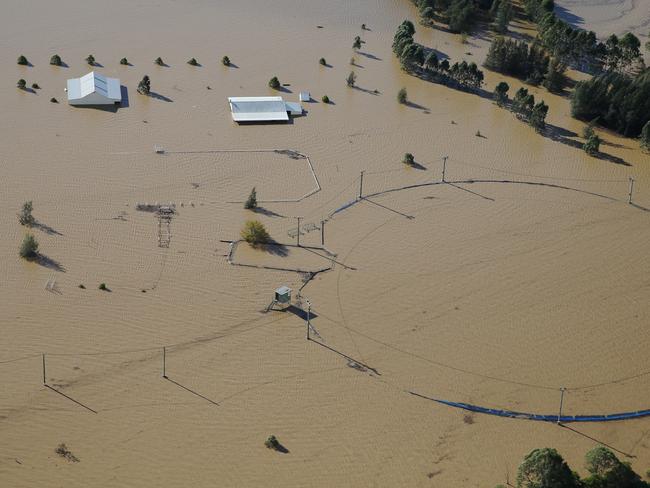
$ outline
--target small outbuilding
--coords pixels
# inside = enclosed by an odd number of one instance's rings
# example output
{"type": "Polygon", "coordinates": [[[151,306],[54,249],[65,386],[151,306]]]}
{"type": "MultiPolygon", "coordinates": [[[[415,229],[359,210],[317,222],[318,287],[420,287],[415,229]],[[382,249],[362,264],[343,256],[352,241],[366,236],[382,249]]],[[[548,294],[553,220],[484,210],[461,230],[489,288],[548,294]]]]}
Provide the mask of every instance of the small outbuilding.
{"type": "Polygon", "coordinates": [[[122,98],[121,93],[120,80],[116,78],[109,78],[93,71],[79,78],[75,78],[67,80],[67,91],[68,101],[70,105],[112,105],[121,102],[122,98]]]}
{"type": "Polygon", "coordinates": [[[299,94],[299,101],[302,102],[309,102],[311,101],[311,97],[310,92],[306,91],[301,91],[299,94]]]}
{"type": "Polygon", "coordinates": [[[294,115],[302,115],[302,108],[299,103],[285,102],[281,96],[272,96],[270,97],[229,97],[228,100],[233,120],[239,123],[246,122],[262,122],[285,121],[289,121],[289,114],[294,115]]]}

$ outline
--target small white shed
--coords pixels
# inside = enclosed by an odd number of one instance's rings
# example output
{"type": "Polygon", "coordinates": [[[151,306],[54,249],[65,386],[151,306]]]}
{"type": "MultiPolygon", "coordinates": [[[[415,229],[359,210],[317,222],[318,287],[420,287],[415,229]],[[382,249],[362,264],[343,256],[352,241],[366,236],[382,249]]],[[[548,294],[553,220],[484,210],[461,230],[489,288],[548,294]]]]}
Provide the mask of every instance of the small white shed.
{"type": "Polygon", "coordinates": [[[93,71],[79,78],[75,78],[67,80],[67,91],[68,101],[70,105],[111,105],[121,102],[121,93],[120,80],[116,78],[109,78],[93,71]]]}
{"type": "Polygon", "coordinates": [[[306,91],[301,91],[299,94],[299,101],[302,102],[308,102],[312,99],[311,98],[310,92],[306,91]]]}

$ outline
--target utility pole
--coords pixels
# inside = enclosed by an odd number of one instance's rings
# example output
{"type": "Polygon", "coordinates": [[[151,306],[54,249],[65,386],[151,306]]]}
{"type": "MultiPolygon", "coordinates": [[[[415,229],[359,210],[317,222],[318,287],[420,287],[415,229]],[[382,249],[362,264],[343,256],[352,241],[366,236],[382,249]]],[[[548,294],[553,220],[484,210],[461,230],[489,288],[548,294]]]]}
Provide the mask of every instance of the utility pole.
{"type": "Polygon", "coordinates": [[[43,385],[46,385],[46,366],[45,359],[45,355],[43,352],[42,357],[42,365],[43,381],[43,385]]]}
{"type": "Polygon", "coordinates": [[[167,379],[166,370],[166,347],[163,347],[163,378],[167,379]]]}
{"type": "Polygon", "coordinates": [[[443,161],[442,178],[442,182],[445,182],[446,164],[448,157],[449,156],[443,156],[443,161]]]}
{"type": "Polygon", "coordinates": [[[630,204],[632,203],[633,189],[635,180],[633,177],[629,177],[629,194],[628,203],[630,204]]]}
{"type": "Polygon", "coordinates": [[[297,219],[297,246],[300,247],[300,223],[301,217],[296,217],[297,219]]]}
{"type": "Polygon", "coordinates": [[[360,182],[358,199],[362,199],[363,198],[362,193],[363,187],[363,183],[364,171],[361,171],[360,176],[360,182]]]}
{"type": "Polygon", "coordinates": [[[307,341],[311,340],[310,339],[310,318],[311,304],[309,300],[306,300],[308,308],[307,313],[306,327],[307,329],[306,333],[307,341]]]}
{"type": "Polygon", "coordinates": [[[325,221],[322,220],[321,223],[321,246],[324,246],[324,231],[325,221]]]}
{"type": "Polygon", "coordinates": [[[561,397],[559,410],[557,422],[558,425],[562,423],[561,422],[563,403],[564,394],[567,388],[563,387],[561,388],[560,389],[561,393],[561,397]]]}

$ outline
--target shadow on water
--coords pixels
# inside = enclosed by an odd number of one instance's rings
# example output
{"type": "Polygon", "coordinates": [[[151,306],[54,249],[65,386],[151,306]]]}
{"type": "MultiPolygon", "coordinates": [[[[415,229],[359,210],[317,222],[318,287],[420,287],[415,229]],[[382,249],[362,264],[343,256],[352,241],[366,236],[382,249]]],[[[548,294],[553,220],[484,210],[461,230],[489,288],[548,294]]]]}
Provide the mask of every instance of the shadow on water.
{"type": "Polygon", "coordinates": [[[149,96],[155,99],[167,102],[172,102],[174,101],[170,98],[155,92],[151,91],[149,94],[149,96]]]}
{"type": "Polygon", "coordinates": [[[35,228],[39,230],[48,234],[53,235],[63,236],[64,235],[51,227],[39,221],[36,221],[33,226],[35,228]]]}

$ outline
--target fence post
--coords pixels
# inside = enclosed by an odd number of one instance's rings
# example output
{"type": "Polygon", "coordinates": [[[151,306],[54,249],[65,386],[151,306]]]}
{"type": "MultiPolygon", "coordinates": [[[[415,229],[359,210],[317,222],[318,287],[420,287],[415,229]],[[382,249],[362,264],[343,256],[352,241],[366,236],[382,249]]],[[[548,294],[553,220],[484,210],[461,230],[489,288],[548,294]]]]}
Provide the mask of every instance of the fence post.
{"type": "Polygon", "coordinates": [[[43,352],[42,357],[42,369],[43,381],[43,385],[47,385],[46,378],[46,368],[45,355],[43,352]]]}
{"type": "Polygon", "coordinates": [[[324,229],[325,221],[321,220],[321,246],[324,246],[324,229]]]}
{"type": "Polygon", "coordinates": [[[446,167],[446,163],[448,158],[448,156],[443,156],[443,161],[442,178],[442,182],[445,182],[446,167]]]}
{"type": "Polygon", "coordinates": [[[363,183],[364,171],[361,171],[360,174],[360,179],[359,194],[358,199],[362,199],[363,197],[363,183]]]}
{"type": "Polygon", "coordinates": [[[632,202],[633,193],[634,183],[635,181],[633,177],[629,177],[629,188],[628,203],[631,204],[632,202]]]}
{"type": "Polygon", "coordinates": [[[561,395],[560,404],[557,422],[558,425],[562,423],[561,422],[563,403],[564,394],[567,388],[563,387],[561,389],[560,387],[561,395]]]}
{"type": "Polygon", "coordinates": [[[162,377],[166,379],[167,378],[166,371],[166,347],[163,347],[163,372],[162,377]]]}

